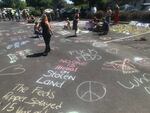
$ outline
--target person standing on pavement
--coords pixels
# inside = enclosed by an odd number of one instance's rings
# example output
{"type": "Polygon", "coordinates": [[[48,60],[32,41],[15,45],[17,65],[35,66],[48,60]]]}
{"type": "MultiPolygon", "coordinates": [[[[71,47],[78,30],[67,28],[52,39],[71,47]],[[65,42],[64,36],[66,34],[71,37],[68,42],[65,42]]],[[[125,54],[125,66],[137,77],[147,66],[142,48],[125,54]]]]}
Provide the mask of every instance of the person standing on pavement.
{"type": "Polygon", "coordinates": [[[115,6],[114,19],[114,24],[118,24],[119,20],[120,20],[119,17],[119,9],[120,9],[117,3],[115,6]]]}
{"type": "Polygon", "coordinates": [[[45,47],[45,51],[43,52],[43,56],[47,56],[50,51],[51,51],[50,44],[51,37],[53,33],[52,34],[52,29],[50,24],[48,20],[48,18],[46,14],[43,14],[42,19],[42,20],[39,25],[39,29],[41,25],[42,31],[42,35],[44,39],[45,47]]]}
{"type": "Polygon", "coordinates": [[[78,25],[79,19],[79,11],[77,10],[76,9],[73,21],[73,30],[75,30],[75,36],[77,36],[78,25]]]}
{"type": "Polygon", "coordinates": [[[110,25],[112,13],[112,11],[110,7],[108,7],[106,13],[106,20],[108,23],[110,25]]]}

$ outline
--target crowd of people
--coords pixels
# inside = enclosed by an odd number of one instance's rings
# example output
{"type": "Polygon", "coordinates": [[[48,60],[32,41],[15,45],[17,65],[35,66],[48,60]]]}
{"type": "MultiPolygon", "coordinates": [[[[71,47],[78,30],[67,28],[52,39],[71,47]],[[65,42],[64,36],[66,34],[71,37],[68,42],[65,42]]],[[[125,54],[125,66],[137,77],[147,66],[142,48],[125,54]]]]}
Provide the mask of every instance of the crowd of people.
{"type": "MultiPolygon", "coordinates": [[[[112,12],[111,8],[109,6],[106,11],[105,16],[103,18],[99,19],[95,16],[94,17],[94,13],[96,13],[96,8],[91,9],[93,10],[93,18],[86,23],[85,28],[92,31],[97,32],[102,35],[107,35],[109,31],[109,29],[111,22],[112,19],[111,18],[113,13],[112,12]]],[[[52,29],[50,22],[52,20],[48,20],[48,18],[46,14],[44,14],[41,19],[41,22],[36,22],[34,28],[35,34],[38,36],[36,37],[43,36],[45,44],[45,50],[43,54],[45,56],[49,55],[48,54],[51,50],[50,46],[50,42],[52,34],[53,34],[52,29]],[[41,29],[42,27],[42,33],[41,31],[40,27],[41,29]]],[[[75,31],[74,34],[75,38],[76,36],[77,38],[78,34],[77,32],[79,28],[78,25],[80,17],[80,13],[79,10],[76,10],[74,15],[72,27],[71,24],[71,23],[68,17],[67,17],[64,25],[64,29],[67,30],[71,30],[71,29],[75,31]]],[[[117,4],[115,7],[114,20],[114,22],[112,23],[117,24],[119,20],[119,7],[117,4]]]]}
{"type": "Polygon", "coordinates": [[[15,10],[11,8],[2,8],[4,9],[0,9],[0,21],[3,21],[1,20],[6,21],[17,21],[18,22],[22,20],[24,21],[28,21],[30,23],[34,23],[35,19],[35,17],[34,16],[29,14],[29,11],[25,9],[23,10],[17,9],[15,10]]]}
{"type": "MultiPolygon", "coordinates": [[[[53,34],[52,28],[51,25],[51,20],[52,22],[51,16],[50,16],[44,12],[43,13],[40,19],[39,20],[41,21],[34,21],[36,20],[34,16],[33,15],[29,15],[29,13],[27,10],[23,10],[21,11],[18,9],[14,10],[12,9],[8,9],[6,10],[2,9],[0,14],[0,19],[3,19],[4,21],[9,20],[14,20],[19,21],[22,19],[28,22],[29,23],[35,23],[34,28],[34,34],[35,34],[37,38],[42,37],[43,37],[45,45],[45,49],[43,53],[43,56],[47,56],[48,54],[51,50],[50,45],[51,37],[53,34]]],[[[98,8],[94,7],[90,10],[92,11],[92,15],[93,17],[86,23],[85,28],[86,29],[87,29],[94,32],[98,32],[99,34],[106,35],[108,34],[110,25],[112,23],[111,18],[113,13],[110,7],[108,7],[105,13],[104,17],[100,18],[97,18],[95,15],[96,11],[97,13],[97,9],[98,8]]],[[[79,10],[76,10],[74,14],[72,25],[71,24],[70,20],[67,16],[64,26],[64,29],[67,30],[74,30],[74,36],[76,37],[78,36],[78,32],[77,34],[79,28],[78,25],[80,17],[80,15],[82,15],[79,10]]],[[[118,23],[119,19],[119,7],[116,3],[114,14],[114,19],[113,23],[116,24],[118,23]]],[[[60,15],[59,14],[59,10],[57,10],[56,18],[57,18],[59,22],[60,15]]]]}
{"type": "Polygon", "coordinates": [[[87,23],[86,21],[85,29],[87,29],[91,31],[98,32],[101,34],[105,35],[108,34],[110,25],[114,24],[118,24],[119,20],[119,8],[118,4],[115,5],[114,14],[110,7],[107,7],[106,12],[105,10],[105,14],[102,18],[98,18],[95,16],[94,15],[92,19],[90,19],[87,23]],[[113,16],[113,20],[112,22],[112,18],[113,16]]]}

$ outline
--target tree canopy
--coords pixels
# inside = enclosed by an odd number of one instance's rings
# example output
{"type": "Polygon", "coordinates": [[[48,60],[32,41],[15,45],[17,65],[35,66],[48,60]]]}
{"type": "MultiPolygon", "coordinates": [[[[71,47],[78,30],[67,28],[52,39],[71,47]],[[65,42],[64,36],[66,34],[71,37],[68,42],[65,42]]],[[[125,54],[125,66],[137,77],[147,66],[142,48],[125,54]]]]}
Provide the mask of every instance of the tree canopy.
{"type": "Polygon", "coordinates": [[[100,6],[104,4],[106,4],[112,0],[71,0],[74,4],[74,5],[87,4],[90,6],[88,7],[92,7],[96,5],[96,6],[100,6]]]}
{"type": "Polygon", "coordinates": [[[0,5],[1,3],[1,7],[6,7],[17,8],[21,8],[22,9],[26,7],[26,2],[25,1],[17,0],[1,0],[0,5]]]}
{"type": "Polygon", "coordinates": [[[53,9],[57,8],[61,8],[65,7],[67,3],[66,2],[65,0],[26,0],[26,2],[21,0],[0,0],[0,6],[3,7],[19,8],[23,8],[27,6],[29,6],[37,8],[42,8],[40,7],[47,8],[55,8],[53,9]]]}
{"type": "Polygon", "coordinates": [[[46,7],[46,8],[51,6],[51,4],[52,0],[26,0],[28,6],[37,7],[46,7]]]}
{"type": "Polygon", "coordinates": [[[26,0],[28,6],[37,7],[35,8],[39,7],[50,8],[60,8],[65,7],[66,3],[65,0],[26,0]]]}

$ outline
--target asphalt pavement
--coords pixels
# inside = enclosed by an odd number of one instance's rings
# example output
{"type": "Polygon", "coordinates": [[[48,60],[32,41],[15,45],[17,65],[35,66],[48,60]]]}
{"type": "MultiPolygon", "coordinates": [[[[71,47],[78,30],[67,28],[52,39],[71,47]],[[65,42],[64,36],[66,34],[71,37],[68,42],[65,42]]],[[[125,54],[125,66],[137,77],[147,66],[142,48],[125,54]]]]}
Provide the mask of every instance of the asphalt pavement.
{"type": "Polygon", "coordinates": [[[45,47],[42,37],[36,38],[33,32],[33,24],[28,24],[25,22],[0,22],[0,113],[150,113],[150,40],[149,33],[144,33],[137,35],[128,34],[128,35],[111,31],[108,35],[101,36],[97,33],[94,33],[83,28],[85,21],[79,21],[80,29],[77,37],[74,37],[74,31],[70,30],[64,30],[63,28],[64,22],[52,22],[52,26],[54,31],[54,34],[51,39],[51,46],[52,50],[47,56],[43,56],[42,53],[45,47]]]}

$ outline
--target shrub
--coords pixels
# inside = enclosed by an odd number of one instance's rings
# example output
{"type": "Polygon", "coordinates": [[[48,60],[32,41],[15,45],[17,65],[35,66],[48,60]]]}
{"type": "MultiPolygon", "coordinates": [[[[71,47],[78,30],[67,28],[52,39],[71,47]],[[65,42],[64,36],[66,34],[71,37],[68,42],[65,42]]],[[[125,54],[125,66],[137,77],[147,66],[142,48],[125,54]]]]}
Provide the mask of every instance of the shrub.
{"type": "Polygon", "coordinates": [[[139,21],[146,22],[150,22],[150,12],[146,12],[139,11],[135,12],[121,12],[120,15],[120,20],[123,21],[139,21]]]}
{"type": "Polygon", "coordinates": [[[96,11],[98,12],[94,15],[98,18],[101,19],[103,16],[104,18],[104,11],[99,10],[100,11],[96,11]]]}
{"type": "Polygon", "coordinates": [[[41,11],[38,9],[32,9],[30,12],[31,15],[36,16],[41,16],[41,11]]]}
{"type": "Polygon", "coordinates": [[[130,20],[129,16],[130,18],[130,13],[126,12],[121,12],[120,15],[120,21],[129,21],[130,20]]]}

